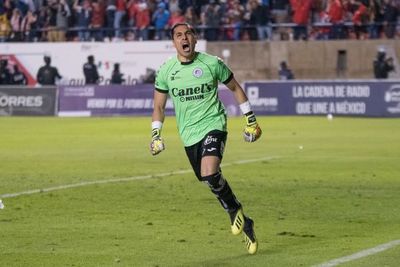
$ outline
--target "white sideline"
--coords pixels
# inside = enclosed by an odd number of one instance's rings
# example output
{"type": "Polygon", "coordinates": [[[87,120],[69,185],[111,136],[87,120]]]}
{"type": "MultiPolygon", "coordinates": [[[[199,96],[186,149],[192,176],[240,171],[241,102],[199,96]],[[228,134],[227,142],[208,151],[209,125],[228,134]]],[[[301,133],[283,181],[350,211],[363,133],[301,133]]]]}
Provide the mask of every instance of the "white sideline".
{"type": "Polygon", "coordinates": [[[331,260],[327,262],[318,265],[312,266],[315,267],[331,267],[348,262],[362,258],[375,254],[382,252],[389,249],[397,246],[400,245],[400,240],[394,240],[387,243],[379,245],[375,247],[369,249],[363,250],[354,254],[339,258],[331,260]]]}
{"type": "MultiPolygon", "coordinates": [[[[0,198],[12,198],[17,197],[23,195],[31,195],[33,194],[47,192],[61,190],[92,185],[112,183],[125,182],[137,180],[142,180],[155,178],[159,178],[168,176],[177,175],[193,172],[193,169],[187,169],[185,170],[175,171],[150,175],[136,176],[132,177],[111,179],[103,180],[89,181],[71,184],[61,185],[47,188],[30,190],[14,193],[8,193],[0,195],[0,198]]],[[[256,159],[242,160],[229,163],[225,163],[221,164],[222,167],[226,166],[237,165],[268,160],[279,158],[278,156],[271,156],[269,157],[258,158],[256,159]]]]}

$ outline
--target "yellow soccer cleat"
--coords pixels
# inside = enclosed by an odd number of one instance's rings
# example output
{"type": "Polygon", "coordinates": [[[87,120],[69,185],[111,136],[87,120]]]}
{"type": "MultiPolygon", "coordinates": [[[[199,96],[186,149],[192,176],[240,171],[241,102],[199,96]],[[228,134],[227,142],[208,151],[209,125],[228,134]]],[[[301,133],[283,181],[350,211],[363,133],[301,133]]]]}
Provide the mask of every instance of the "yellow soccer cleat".
{"type": "Polygon", "coordinates": [[[256,253],[258,248],[258,244],[254,230],[254,223],[252,219],[245,217],[245,222],[243,231],[244,235],[244,239],[246,248],[249,254],[254,254],[256,253]]]}
{"type": "Polygon", "coordinates": [[[237,213],[230,214],[231,218],[231,230],[233,235],[238,235],[243,231],[245,219],[244,218],[243,212],[241,208],[240,208],[235,212],[237,213]]]}

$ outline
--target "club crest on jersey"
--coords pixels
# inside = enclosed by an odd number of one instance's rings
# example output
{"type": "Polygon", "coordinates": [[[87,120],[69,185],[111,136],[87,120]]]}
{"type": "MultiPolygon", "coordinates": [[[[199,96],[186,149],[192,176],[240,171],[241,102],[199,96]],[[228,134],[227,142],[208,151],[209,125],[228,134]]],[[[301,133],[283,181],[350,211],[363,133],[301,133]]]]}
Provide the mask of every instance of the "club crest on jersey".
{"type": "Polygon", "coordinates": [[[192,73],[194,77],[199,78],[203,75],[203,70],[200,68],[195,68],[192,73]]]}

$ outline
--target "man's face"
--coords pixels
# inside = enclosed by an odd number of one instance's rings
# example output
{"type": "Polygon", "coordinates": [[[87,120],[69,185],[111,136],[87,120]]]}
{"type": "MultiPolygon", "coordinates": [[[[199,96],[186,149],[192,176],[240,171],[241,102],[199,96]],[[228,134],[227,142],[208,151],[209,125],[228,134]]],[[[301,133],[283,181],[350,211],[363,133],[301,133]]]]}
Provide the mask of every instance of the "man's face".
{"type": "Polygon", "coordinates": [[[178,25],[174,30],[173,39],[173,43],[177,51],[179,59],[182,61],[187,60],[191,60],[193,57],[195,53],[195,47],[197,40],[196,36],[195,35],[189,27],[185,25],[178,25]]]}

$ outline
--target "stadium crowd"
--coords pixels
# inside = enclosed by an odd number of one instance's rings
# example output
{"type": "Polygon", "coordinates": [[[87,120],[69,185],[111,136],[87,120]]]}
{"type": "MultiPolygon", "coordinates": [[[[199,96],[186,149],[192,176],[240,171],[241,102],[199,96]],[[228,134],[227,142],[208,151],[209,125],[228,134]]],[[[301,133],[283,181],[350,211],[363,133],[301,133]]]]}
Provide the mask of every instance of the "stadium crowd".
{"type": "Polygon", "coordinates": [[[0,0],[0,42],[39,42],[80,41],[163,40],[169,38],[168,29],[177,22],[189,22],[197,28],[200,36],[208,41],[227,40],[259,40],[354,39],[400,38],[399,18],[400,0],[0,0]]]}

